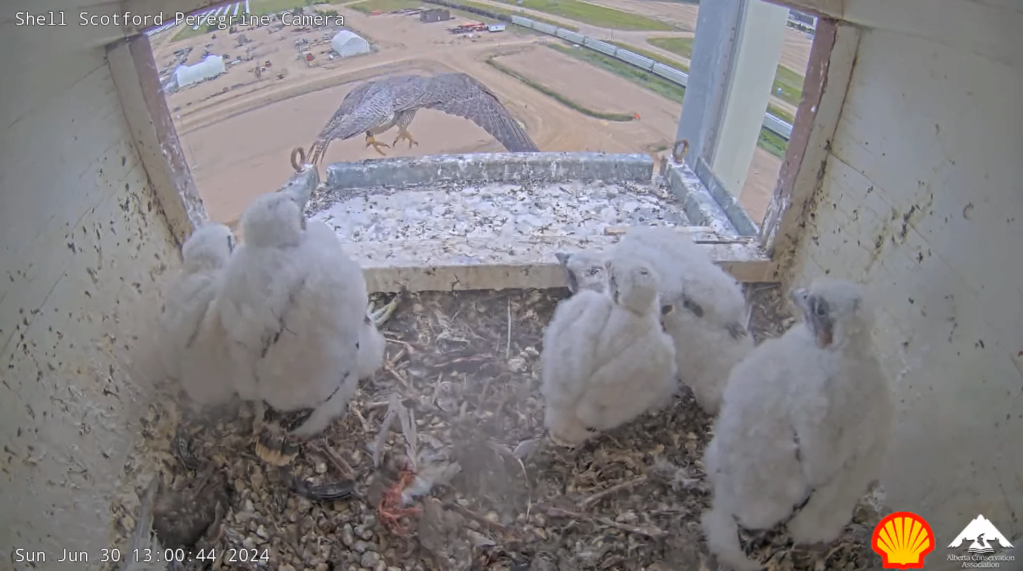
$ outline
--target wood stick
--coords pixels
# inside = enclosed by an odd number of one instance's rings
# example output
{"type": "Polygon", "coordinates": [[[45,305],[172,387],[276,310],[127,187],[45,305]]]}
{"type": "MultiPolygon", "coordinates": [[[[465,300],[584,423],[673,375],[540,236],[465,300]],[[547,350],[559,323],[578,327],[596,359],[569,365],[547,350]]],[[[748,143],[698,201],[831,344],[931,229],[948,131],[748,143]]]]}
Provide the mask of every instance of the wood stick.
{"type": "Polygon", "coordinates": [[[587,521],[614,528],[630,533],[643,536],[654,539],[660,539],[666,536],[666,532],[655,526],[632,526],[624,524],[602,517],[596,517],[569,511],[558,508],[548,507],[546,511],[548,516],[553,517],[564,517],[587,521]]]}
{"type": "Polygon", "coordinates": [[[326,442],[321,443],[314,442],[310,444],[314,451],[318,452],[325,456],[330,463],[346,478],[351,478],[355,476],[355,471],[349,463],[342,457],[326,442]]]}
{"type": "Polygon", "coordinates": [[[593,494],[580,503],[580,508],[584,510],[588,509],[603,499],[618,492],[636,487],[647,482],[648,478],[645,474],[631,480],[619,483],[606,489],[593,494]]]}

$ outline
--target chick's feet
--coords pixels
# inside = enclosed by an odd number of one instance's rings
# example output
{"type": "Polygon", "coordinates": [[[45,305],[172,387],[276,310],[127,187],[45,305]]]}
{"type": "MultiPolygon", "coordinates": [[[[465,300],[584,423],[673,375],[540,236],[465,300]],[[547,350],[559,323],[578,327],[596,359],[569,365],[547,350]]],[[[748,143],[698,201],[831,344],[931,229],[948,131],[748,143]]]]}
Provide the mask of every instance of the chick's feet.
{"type": "Polygon", "coordinates": [[[279,412],[265,405],[265,412],[263,420],[257,433],[256,452],[261,459],[270,464],[279,467],[288,465],[297,456],[300,444],[296,438],[289,434],[294,428],[300,425],[312,414],[313,410],[309,409],[287,412],[279,412]]]}
{"type": "Polygon", "coordinates": [[[395,295],[390,302],[377,309],[371,301],[367,307],[367,316],[374,325],[379,329],[391,318],[399,303],[399,296],[395,295]]]}

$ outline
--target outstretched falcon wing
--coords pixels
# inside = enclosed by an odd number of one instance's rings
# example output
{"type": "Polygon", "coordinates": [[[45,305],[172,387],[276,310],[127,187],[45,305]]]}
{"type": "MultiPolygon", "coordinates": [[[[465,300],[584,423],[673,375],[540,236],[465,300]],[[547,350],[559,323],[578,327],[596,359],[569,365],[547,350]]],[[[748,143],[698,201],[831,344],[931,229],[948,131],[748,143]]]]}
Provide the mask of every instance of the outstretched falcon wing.
{"type": "MultiPolygon", "coordinates": [[[[446,73],[429,77],[410,75],[395,76],[362,84],[349,92],[310,148],[309,163],[317,164],[330,141],[347,139],[392,121],[397,113],[427,108],[468,119],[479,125],[511,152],[537,152],[538,148],[525,131],[491,91],[479,81],[463,73],[446,73]]],[[[292,163],[296,170],[301,170],[295,159],[296,148],[292,155],[292,163]]]]}
{"type": "Polygon", "coordinates": [[[398,112],[411,109],[426,108],[469,119],[481,127],[497,140],[510,152],[538,152],[538,148],[525,131],[491,91],[485,85],[468,75],[461,73],[445,73],[429,77],[418,78],[414,81],[396,86],[394,110],[398,112]]]}

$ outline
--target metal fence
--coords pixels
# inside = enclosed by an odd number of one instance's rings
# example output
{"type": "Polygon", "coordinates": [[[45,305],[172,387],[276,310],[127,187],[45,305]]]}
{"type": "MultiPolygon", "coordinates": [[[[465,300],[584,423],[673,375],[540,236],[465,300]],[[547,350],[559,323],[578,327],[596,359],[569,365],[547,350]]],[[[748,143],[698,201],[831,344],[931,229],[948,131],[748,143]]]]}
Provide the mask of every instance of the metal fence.
{"type": "MultiPolygon", "coordinates": [[[[600,40],[569,30],[519,16],[487,11],[473,6],[464,6],[449,0],[423,0],[429,3],[437,4],[495,19],[508,22],[571,42],[624,62],[654,74],[670,82],[685,88],[687,84],[688,74],[683,71],[656,61],[645,56],[600,40]]],[[[791,135],[793,125],[769,113],[765,113],[762,125],[769,130],[787,141],[791,135]]]]}

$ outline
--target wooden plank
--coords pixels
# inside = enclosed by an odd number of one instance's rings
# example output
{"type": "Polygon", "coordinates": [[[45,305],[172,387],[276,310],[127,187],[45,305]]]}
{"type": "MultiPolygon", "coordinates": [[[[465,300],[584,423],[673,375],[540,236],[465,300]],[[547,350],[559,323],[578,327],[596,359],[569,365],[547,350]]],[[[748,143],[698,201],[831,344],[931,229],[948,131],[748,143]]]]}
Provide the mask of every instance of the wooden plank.
{"type": "Polygon", "coordinates": [[[205,222],[208,218],[181,148],[159,80],[157,68],[148,37],[141,35],[109,45],[107,54],[110,70],[136,148],[172,233],[180,245],[189,235],[193,228],[205,222]]]}
{"type": "Polygon", "coordinates": [[[859,42],[858,28],[829,19],[819,19],[812,49],[801,101],[786,154],[780,172],[778,185],[762,226],[760,238],[765,250],[775,263],[774,274],[769,281],[782,281],[780,273],[791,267],[797,246],[803,234],[808,218],[814,217],[815,197],[821,187],[828,158],[831,142],[839,122],[852,74],[859,42]]]}
{"type": "MultiPolygon", "coordinates": [[[[731,237],[720,234],[711,227],[703,226],[669,226],[669,228],[682,235],[686,235],[693,241],[698,244],[756,244],[758,241],[756,237],[750,236],[743,236],[731,237]]],[[[622,236],[626,234],[631,230],[637,228],[646,228],[635,226],[609,226],[604,229],[604,236],[622,236]]]]}
{"type": "MultiPolygon", "coordinates": [[[[455,238],[428,241],[349,242],[344,244],[345,251],[363,267],[370,291],[394,292],[404,287],[410,291],[441,291],[495,289],[550,288],[565,286],[565,277],[554,253],[582,250],[604,252],[618,241],[618,236],[559,237],[534,237],[503,242],[493,237],[455,238]]],[[[741,282],[763,282],[771,273],[771,262],[761,251],[754,237],[747,242],[700,243],[712,259],[741,282]]]]}
{"type": "MultiPolygon", "coordinates": [[[[709,235],[718,235],[713,228],[705,226],[667,226],[680,234],[685,234],[695,238],[698,235],[702,236],[709,235]]],[[[607,226],[604,230],[604,235],[609,236],[621,236],[633,229],[646,227],[624,226],[607,226]]]]}

